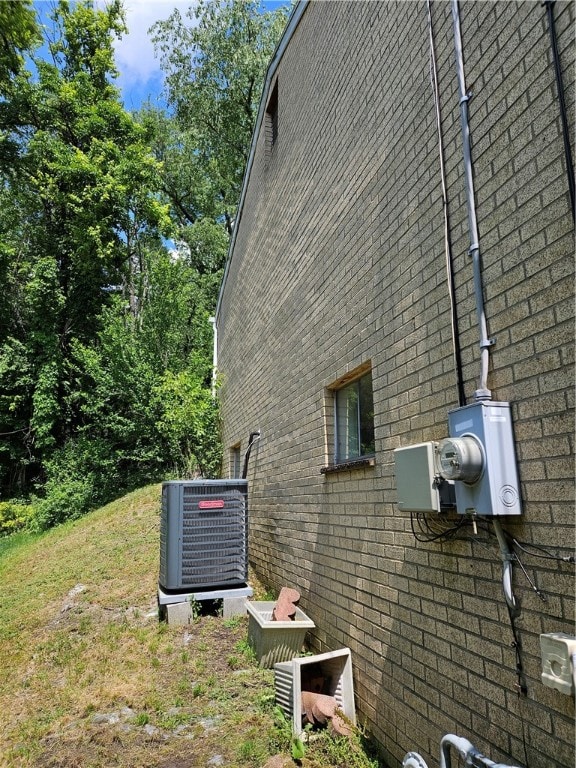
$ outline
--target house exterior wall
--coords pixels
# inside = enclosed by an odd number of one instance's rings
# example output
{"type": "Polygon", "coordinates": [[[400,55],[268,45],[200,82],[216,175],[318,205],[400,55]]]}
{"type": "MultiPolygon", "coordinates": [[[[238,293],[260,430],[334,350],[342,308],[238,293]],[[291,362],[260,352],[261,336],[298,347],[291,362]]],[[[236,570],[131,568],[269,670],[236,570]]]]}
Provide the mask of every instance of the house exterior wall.
{"type": "MultiPolygon", "coordinates": [[[[387,764],[397,767],[408,750],[418,750],[431,766],[437,765],[441,737],[448,732],[465,737],[493,760],[538,768],[567,768],[574,765],[574,699],[541,684],[540,632],[574,632],[574,583],[571,563],[534,555],[571,556],[574,539],[573,458],[574,239],[559,110],[545,8],[537,2],[460,2],[466,81],[473,93],[469,109],[484,294],[489,336],[494,339],[488,381],[494,400],[511,402],[523,506],[522,517],[503,519],[504,530],[528,547],[517,551],[527,574],[546,598],[544,603],[515,562],[513,588],[521,610],[516,622],[527,694],[518,694],[513,634],[502,590],[502,560],[490,524],[449,541],[418,541],[408,514],[398,510],[393,452],[398,447],[447,437],[447,412],[458,405],[444,241],[444,221],[436,121],[430,71],[428,12],[426,2],[309,2],[271,78],[278,88],[278,138],[272,148],[264,120],[258,131],[217,318],[225,451],[246,449],[249,432],[262,431],[249,459],[250,560],[258,575],[272,587],[291,586],[302,592],[301,607],[317,624],[311,642],[317,652],[351,647],[358,715],[382,747],[387,764]],[[367,362],[372,366],[376,446],[375,465],[321,474],[333,456],[330,385],[367,362]]],[[[459,101],[450,3],[432,2],[431,12],[438,71],[451,242],[464,389],[470,403],[479,384],[479,345],[465,193],[459,101]]],[[[558,2],[554,6],[571,132],[574,128],[574,3],[558,2]]]]}

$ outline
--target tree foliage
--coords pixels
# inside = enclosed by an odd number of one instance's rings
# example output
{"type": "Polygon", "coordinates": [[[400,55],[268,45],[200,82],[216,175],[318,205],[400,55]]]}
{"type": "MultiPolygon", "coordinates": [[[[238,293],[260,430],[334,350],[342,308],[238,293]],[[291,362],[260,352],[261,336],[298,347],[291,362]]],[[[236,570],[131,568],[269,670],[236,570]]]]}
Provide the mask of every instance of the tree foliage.
{"type": "Polygon", "coordinates": [[[19,125],[19,116],[15,97],[17,93],[14,82],[24,67],[24,54],[32,49],[40,40],[40,33],[30,0],[6,0],[0,3],[0,172],[9,171],[17,157],[17,144],[10,135],[19,125]]]}
{"type": "Polygon", "coordinates": [[[230,235],[250,147],[250,140],[257,114],[265,73],[275,46],[286,23],[287,7],[281,7],[272,12],[261,13],[260,3],[253,0],[200,0],[186,13],[187,23],[177,8],[166,21],[157,22],[152,29],[152,36],[165,73],[168,104],[173,110],[172,126],[176,133],[167,137],[160,151],[170,153],[178,146],[188,147],[186,173],[165,177],[167,191],[178,219],[182,224],[193,224],[201,215],[221,219],[230,235]]]}
{"type": "MultiPolygon", "coordinates": [[[[2,498],[33,497],[35,526],[45,527],[76,516],[126,490],[166,476],[218,476],[221,456],[217,408],[211,393],[212,315],[265,69],[285,14],[260,14],[256,4],[242,1],[202,2],[194,9],[194,26],[186,28],[176,14],[155,26],[156,43],[162,51],[172,115],[148,108],[135,117],[124,110],[115,84],[114,39],[126,30],[121,2],[114,0],[103,7],[88,0],[54,4],[48,58],[35,55],[38,31],[29,2],[0,2],[0,275],[5,293],[0,309],[0,486],[2,498]],[[26,52],[36,66],[34,76],[23,67],[26,52]],[[169,250],[167,238],[175,238],[178,248],[169,250]]],[[[27,518],[11,506],[7,520],[27,518]]]]}
{"type": "Polygon", "coordinates": [[[32,5],[31,0],[6,0],[0,4],[0,93],[6,95],[7,85],[11,78],[19,73],[23,66],[24,60],[23,56],[39,38],[39,31],[32,5]]]}
{"type": "Polygon", "coordinates": [[[155,240],[170,227],[167,211],[155,194],[159,169],[147,146],[144,131],[120,106],[116,89],[107,78],[114,75],[112,35],[124,29],[119,3],[97,12],[88,4],[78,4],[72,11],[67,2],[60,2],[53,17],[60,35],[51,45],[53,62],[36,60],[38,75],[36,82],[22,73],[17,80],[22,124],[18,136],[19,160],[9,184],[3,186],[2,229],[6,256],[2,264],[7,292],[3,309],[1,358],[5,377],[13,385],[3,388],[2,432],[14,432],[9,451],[11,472],[18,466],[18,476],[6,478],[23,486],[43,479],[50,455],[74,436],[83,421],[75,397],[73,350],[78,342],[92,343],[102,326],[102,312],[110,304],[112,291],[119,290],[132,307],[136,305],[142,276],[139,261],[146,235],[155,240]]]}

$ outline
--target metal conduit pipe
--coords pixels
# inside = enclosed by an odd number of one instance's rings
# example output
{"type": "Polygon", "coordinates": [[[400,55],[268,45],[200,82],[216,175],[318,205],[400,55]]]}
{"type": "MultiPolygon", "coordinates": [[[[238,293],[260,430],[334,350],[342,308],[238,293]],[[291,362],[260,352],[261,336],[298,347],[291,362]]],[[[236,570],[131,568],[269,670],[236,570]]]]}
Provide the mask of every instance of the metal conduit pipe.
{"type": "Polygon", "coordinates": [[[512,583],[512,564],[515,557],[509,546],[500,522],[499,518],[493,518],[492,522],[498,541],[503,562],[503,590],[506,602],[513,616],[517,612],[518,608],[513,592],[512,583]]]}
{"type": "MultiPolygon", "coordinates": [[[[440,768],[451,768],[451,761],[450,752],[451,748],[456,749],[465,761],[466,766],[472,766],[475,768],[519,768],[516,766],[510,766],[506,764],[498,763],[491,760],[478,751],[468,739],[451,734],[446,734],[441,741],[440,768]]],[[[428,768],[426,762],[418,753],[410,752],[404,758],[402,764],[402,768],[428,768]]]]}
{"type": "Polygon", "coordinates": [[[463,143],[466,194],[467,198],[470,245],[469,253],[473,261],[474,288],[475,292],[477,317],[480,333],[481,369],[479,389],[474,393],[476,401],[490,400],[492,396],[487,384],[489,361],[489,348],[494,342],[488,337],[483,295],[480,253],[475,201],[468,115],[468,102],[471,95],[466,91],[458,0],[452,0],[452,9],[457,70],[460,100],[461,124],[463,143]]]}
{"type": "Polygon", "coordinates": [[[256,430],[258,431],[251,432],[249,436],[248,445],[244,457],[243,471],[242,472],[241,479],[246,479],[248,471],[248,464],[252,448],[254,443],[261,439],[261,430],[256,430]]]}
{"type": "Polygon", "coordinates": [[[414,752],[409,752],[404,758],[402,764],[402,768],[428,768],[428,767],[425,761],[419,754],[414,752]]]}

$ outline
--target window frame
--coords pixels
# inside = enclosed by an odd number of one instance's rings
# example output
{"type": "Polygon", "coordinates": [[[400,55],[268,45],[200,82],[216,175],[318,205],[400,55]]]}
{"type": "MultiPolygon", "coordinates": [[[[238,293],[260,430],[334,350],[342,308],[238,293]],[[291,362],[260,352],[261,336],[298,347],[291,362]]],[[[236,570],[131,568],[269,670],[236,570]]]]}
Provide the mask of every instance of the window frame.
{"type": "Polygon", "coordinates": [[[278,137],[278,80],[276,80],[271,90],[266,108],[265,117],[265,132],[266,154],[269,159],[277,143],[278,137]]]}
{"type": "Polygon", "coordinates": [[[325,414],[326,435],[327,439],[326,444],[327,451],[332,460],[326,466],[321,469],[322,474],[347,469],[375,465],[375,453],[374,402],[373,393],[372,368],[370,363],[365,363],[347,374],[332,384],[326,389],[324,406],[325,414]],[[353,426],[356,434],[351,436],[352,445],[356,441],[357,451],[342,451],[342,426],[348,419],[341,419],[342,408],[349,407],[351,401],[355,397],[347,398],[339,403],[339,394],[346,392],[347,389],[349,393],[356,393],[356,406],[357,410],[353,426]],[[361,413],[363,399],[361,391],[362,382],[369,380],[368,391],[370,395],[369,427],[367,436],[362,434],[362,426],[366,419],[361,413]],[[367,444],[371,447],[364,451],[362,446],[367,444]]]}
{"type": "Polygon", "coordinates": [[[229,478],[234,479],[241,478],[242,469],[241,458],[241,443],[239,442],[230,447],[229,452],[229,478]]]}
{"type": "Polygon", "coordinates": [[[362,376],[334,391],[335,438],[334,453],[336,464],[358,460],[375,456],[374,437],[372,381],[371,370],[362,376]],[[371,413],[366,414],[363,404],[365,396],[368,389],[371,395],[370,399],[371,413]],[[365,435],[364,426],[367,416],[371,417],[371,424],[370,435],[365,435]],[[364,393],[361,386],[366,384],[369,378],[369,386],[364,393]],[[372,448],[364,451],[364,446],[368,442],[372,448]],[[340,434],[345,429],[347,434],[340,434]],[[356,413],[351,413],[352,409],[356,413]]]}

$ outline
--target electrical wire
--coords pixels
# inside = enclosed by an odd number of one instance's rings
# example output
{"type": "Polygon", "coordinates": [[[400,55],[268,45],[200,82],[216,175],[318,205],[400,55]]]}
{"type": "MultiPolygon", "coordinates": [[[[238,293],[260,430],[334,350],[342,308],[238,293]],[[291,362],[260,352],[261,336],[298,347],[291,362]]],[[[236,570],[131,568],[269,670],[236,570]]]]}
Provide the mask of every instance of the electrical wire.
{"type": "Polygon", "coordinates": [[[537,558],[569,563],[575,563],[576,561],[574,555],[564,556],[554,554],[540,545],[525,542],[523,543],[519,542],[516,538],[511,538],[512,543],[527,555],[537,558]],[[528,548],[532,548],[538,550],[538,553],[534,552],[530,552],[528,548]]]}
{"type": "MultiPolygon", "coordinates": [[[[487,520],[479,517],[476,521],[476,526],[482,529],[488,535],[488,539],[480,539],[476,534],[471,538],[467,530],[470,520],[464,516],[457,522],[450,524],[441,518],[421,512],[412,512],[410,517],[412,533],[417,541],[421,543],[444,542],[470,539],[476,545],[489,550],[490,536],[494,533],[487,520]]],[[[506,534],[507,538],[519,549],[529,555],[544,559],[549,559],[562,562],[574,562],[573,556],[567,557],[554,556],[538,545],[521,544],[518,540],[506,534]],[[535,554],[526,549],[527,546],[531,546],[547,554],[535,554]]],[[[511,559],[518,565],[531,588],[543,602],[547,602],[546,596],[531,577],[517,552],[511,551],[511,559]]]]}
{"type": "Polygon", "coordinates": [[[575,204],[575,189],[574,168],[570,143],[570,138],[571,134],[568,123],[568,112],[565,101],[562,68],[561,64],[553,8],[556,0],[546,0],[541,4],[546,7],[551,42],[553,62],[554,66],[558,99],[560,107],[560,114],[565,155],[568,184],[571,206],[572,219],[576,219],[575,204]]]}
{"type": "Polygon", "coordinates": [[[517,562],[529,584],[530,584],[533,590],[540,598],[543,602],[547,602],[547,598],[541,591],[530,577],[527,571],[522,562],[516,553],[514,553],[514,561],[517,562]]]}
{"type": "MultiPolygon", "coordinates": [[[[411,528],[416,539],[421,543],[454,539],[459,532],[465,533],[470,521],[464,514],[457,522],[450,524],[440,516],[421,512],[411,512],[411,528]]],[[[518,549],[528,556],[540,559],[550,560],[563,563],[574,564],[576,560],[575,555],[565,555],[555,554],[543,546],[527,542],[522,542],[506,533],[507,539],[518,549]]],[[[514,552],[514,559],[520,566],[532,588],[541,598],[545,599],[533,581],[529,576],[517,552],[514,552]]],[[[491,527],[485,518],[480,517],[476,519],[476,526],[490,535],[494,535],[491,527]]],[[[472,541],[476,544],[487,548],[488,540],[484,541],[474,535],[472,541]]],[[[467,534],[457,538],[461,539],[470,538],[467,534]]]]}
{"type": "Polygon", "coordinates": [[[462,527],[467,524],[467,520],[463,517],[452,524],[445,524],[441,518],[435,517],[431,519],[428,514],[420,512],[411,512],[410,516],[412,532],[417,541],[423,543],[428,542],[453,540],[462,527]],[[419,530],[418,534],[416,530],[417,526],[419,530]]]}
{"type": "Polygon", "coordinates": [[[455,296],[454,272],[450,234],[450,225],[443,141],[440,106],[440,96],[433,30],[431,4],[431,0],[427,1],[428,14],[430,59],[430,77],[434,99],[435,114],[438,138],[438,146],[443,209],[444,213],[444,245],[448,290],[450,301],[452,342],[458,397],[458,405],[463,406],[466,402],[463,379],[457,308],[455,296]]]}
{"type": "Polygon", "coordinates": [[[513,639],[512,646],[515,651],[517,683],[516,686],[518,694],[526,695],[528,690],[523,666],[522,655],[522,643],[516,625],[516,618],[512,608],[507,604],[508,613],[513,639]]]}

